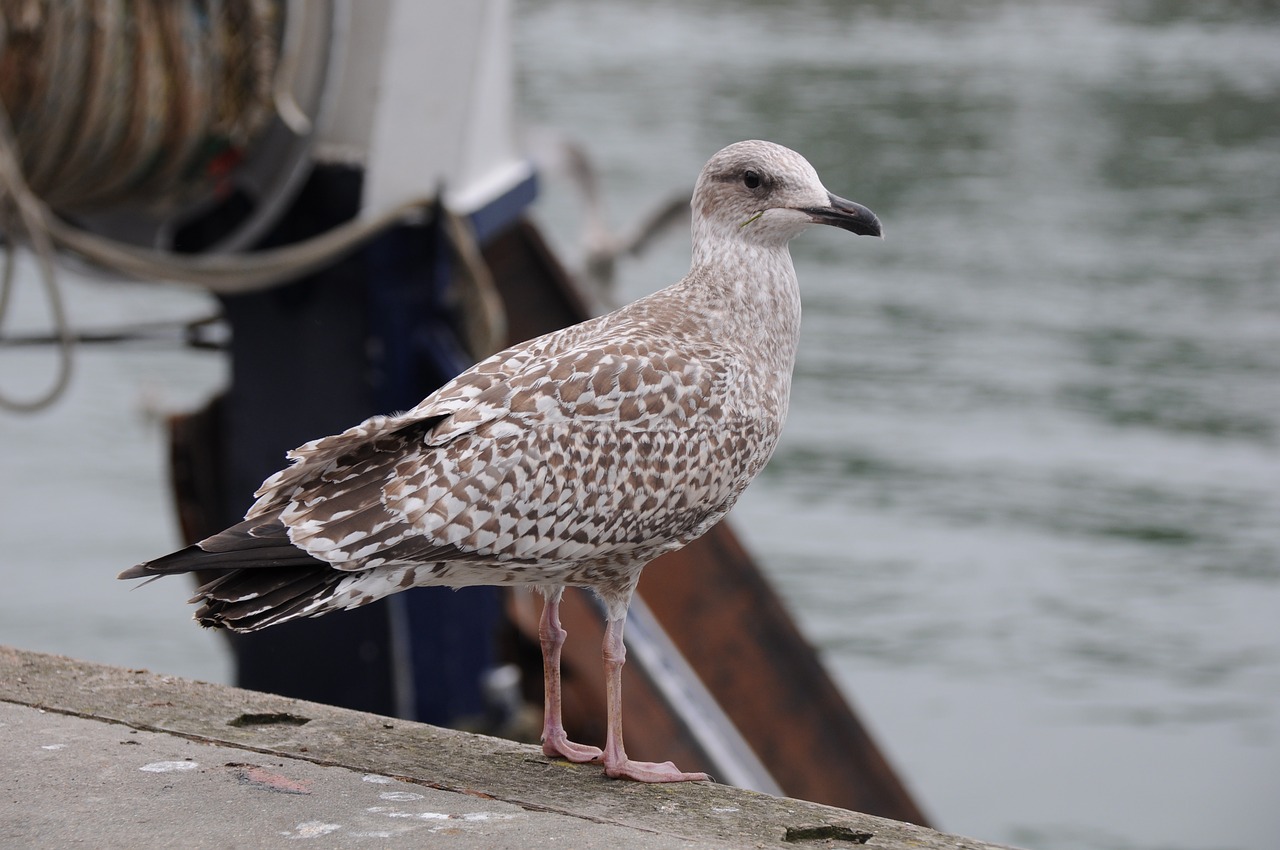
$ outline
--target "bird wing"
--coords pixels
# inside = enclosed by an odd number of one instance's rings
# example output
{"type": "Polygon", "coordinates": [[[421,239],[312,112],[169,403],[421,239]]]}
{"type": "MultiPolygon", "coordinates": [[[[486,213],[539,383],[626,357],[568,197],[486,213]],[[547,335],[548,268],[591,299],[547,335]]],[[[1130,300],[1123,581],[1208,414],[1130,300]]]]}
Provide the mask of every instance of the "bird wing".
{"type": "Polygon", "coordinates": [[[467,561],[497,564],[543,564],[609,558],[677,541],[681,545],[723,514],[763,461],[733,462],[743,447],[770,442],[758,432],[769,427],[763,419],[725,415],[720,368],[696,354],[680,354],[635,342],[628,344],[580,346],[548,357],[535,350],[505,351],[463,374],[405,415],[373,418],[342,434],[309,443],[291,453],[294,464],[266,481],[246,519],[280,517],[294,546],[342,570],[360,570],[388,564],[467,561]]]}

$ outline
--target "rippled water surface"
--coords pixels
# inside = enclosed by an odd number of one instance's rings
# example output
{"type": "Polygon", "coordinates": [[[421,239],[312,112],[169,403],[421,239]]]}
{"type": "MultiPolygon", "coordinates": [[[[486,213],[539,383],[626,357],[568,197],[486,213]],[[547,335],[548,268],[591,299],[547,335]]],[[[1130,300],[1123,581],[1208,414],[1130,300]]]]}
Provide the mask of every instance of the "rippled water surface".
{"type": "MultiPolygon", "coordinates": [[[[608,216],[622,229],[690,181],[709,152],[740,138],[766,137],[803,151],[833,191],[871,206],[886,224],[884,244],[833,231],[807,233],[793,245],[806,311],[791,417],[778,454],[733,518],[925,806],[945,829],[1038,848],[1273,848],[1280,837],[1280,353],[1280,15],[1261,4],[1122,3],[582,3],[523,2],[517,39],[527,117],[581,139],[603,170],[608,216]]],[[[620,266],[622,296],[629,299],[683,273],[688,240],[676,235],[640,261],[620,266]]],[[[572,258],[580,225],[571,191],[550,187],[545,219],[572,258]]]]}
{"type": "MultiPolygon", "coordinates": [[[[830,230],[806,234],[793,246],[807,310],[790,420],[776,459],[734,512],[734,522],[928,811],[944,829],[1034,848],[1271,850],[1280,844],[1280,123],[1280,14],[1268,3],[1100,2],[539,2],[515,3],[516,59],[525,118],[581,140],[600,168],[608,219],[624,230],[671,193],[686,190],[709,153],[738,138],[766,137],[803,151],[832,190],[876,209],[888,231],[883,243],[830,230]]],[[[83,352],[71,394],[53,411],[31,418],[0,417],[0,533],[4,538],[0,642],[218,680],[229,676],[216,641],[188,624],[177,581],[130,593],[110,578],[120,569],[176,542],[164,480],[162,431],[145,411],[193,406],[224,379],[217,357],[160,347],[83,352]]],[[[82,282],[71,287],[73,319],[89,325],[200,313],[204,298],[82,282]]],[[[687,237],[677,233],[618,269],[618,297],[631,298],[676,279],[688,265],[687,237]]],[[[571,266],[580,259],[581,206],[570,187],[549,177],[539,217],[571,266]]],[[[48,354],[3,352],[0,375],[11,390],[47,377],[48,354]]],[[[33,289],[23,288],[17,314],[29,326],[42,321],[33,289]]]]}

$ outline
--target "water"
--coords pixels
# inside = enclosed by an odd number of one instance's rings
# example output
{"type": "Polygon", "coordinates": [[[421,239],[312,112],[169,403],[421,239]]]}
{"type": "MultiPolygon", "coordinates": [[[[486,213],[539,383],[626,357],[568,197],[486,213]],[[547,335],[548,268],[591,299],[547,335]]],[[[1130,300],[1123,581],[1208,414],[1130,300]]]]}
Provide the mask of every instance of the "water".
{"type": "MultiPolygon", "coordinates": [[[[231,681],[230,661],[217,636],[193,626],[185,601],[192,587],[184,582],[158,582],[135,592],[113,578],[123,568],[179,545],[176,517],[167,481],[166,440],[160,413],[196,407],[225,382],[226,366],[218,356],[158,344],[138,347],[80,347],[70,390],[55,407],[33,416],[0,415],[0,572],[4,583],[0,598],[0,643],[136,668],[186,675],[209,681],[231,681]]],[[[137,284],[109,283],[63,274],[71,323],[78,328],[108,328],[144,321],[197,318],[214,310],[210,300],[199,294],[137,284]]],[[[19,399],[33,399],[48,386],[54,370],[48,350],[3,349],[0,353],[0,391],[19,399]]],[[[34,269],[23,262],[15,295],[13,330],[47,331],[34,269]]]]}
{"type": "MultiPolygon", "coordinates": [[[[793,245],[806,311],[791,417],[776,459],[734,512],[735,523],[927,809],[945,829],[1036,848],[1272,848],[1280,845],[1280,432],[1280,17],[1273,6],[1175,3],[596,3],[560,1],[519,4],[518,50],[526,115],[582,139],[601,167],[611,218],[623,226],[690,182],[709,153],[738,138],[765,137],[805,152],[833,191],[871,206],[886,224],[884,244],[833,231],[807,233],[793,245]]],[[[628,300],[683,273],[688,241],[676,236],[639,261],[620,266],[620,289],[628,300]]],[[[550,188],[543,218],[565,256],[579,254],[573,193],[550,188]]]]}
{"type": "MultiPolygon", "coordinates": [[[[833,191],[871,206],[887,225],[883,244],[823,228],[793,245],[807,309],[791,418],[776,460],[735,511],[735,524],[927,810],[944,829],[1034,848],[1270,850],[1280,844],[1280,407],[1280,14],[1267,5],[1172,3],[631,3],[567,0],[516,4],[516,53],[524,115],[583,140],[601,168],[610,218],[629,225],[671,192],[686,190],[709,153],[738,138],[766,137],[803,151],[833,191]]],[[[149,411],[192,407],[226,379],[217,356],[156,347],[82,351],[72,393],[53,411],[31,418],[0,417],[1,642],[222,682],[230,676],[217,639],[191,626],[180,581],[127,592],[113,574],[178,542],[165,485],[163,431],[149,411]]],[[[73,280],[71,314],[82,326],[201,314],[210,305],[198,295],[73,280]]],[[[688,264],[687,236],[676,235],[619,269],[619,294],[629,299],[680,276],[688,264]]],[[[566,260],[579,259],[579,205],[568,187],[549,184],[539,217],[566,260]]],[[[48,373],[48,353],[0,353],[1,386],[34,390],[48,373]]],[[[34,289],[24,286],[18,312],[26,327],[42,322],[34,289]]]]}

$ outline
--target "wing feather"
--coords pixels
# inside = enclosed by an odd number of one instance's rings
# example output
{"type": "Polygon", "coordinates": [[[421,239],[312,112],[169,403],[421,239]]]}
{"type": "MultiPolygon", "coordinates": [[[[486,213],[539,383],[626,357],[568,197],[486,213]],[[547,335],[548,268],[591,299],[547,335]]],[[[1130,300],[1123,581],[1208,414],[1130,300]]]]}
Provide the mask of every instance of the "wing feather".
{"type": "MultiPolygon", "coordinates": [[[[250,518],[279,514],[295,546],[344,572],[386,565],[451,561],[496,566],[506,563],[558,563],[610,557],[681,537],[727,509],[725,496],[740,489],[733,451],[743,445],[746,432],[723,427],[721,365],[639,344],[603,345],[592,343],[541,358],[517,351],[498,355],[452,382],[405,415],[373,418],[342,434],[309,443],[291,453],[294,464],[264,483],[250,518]]],[[[756,427],[761,421],[748,416],[744,429],[756,427]]]]}

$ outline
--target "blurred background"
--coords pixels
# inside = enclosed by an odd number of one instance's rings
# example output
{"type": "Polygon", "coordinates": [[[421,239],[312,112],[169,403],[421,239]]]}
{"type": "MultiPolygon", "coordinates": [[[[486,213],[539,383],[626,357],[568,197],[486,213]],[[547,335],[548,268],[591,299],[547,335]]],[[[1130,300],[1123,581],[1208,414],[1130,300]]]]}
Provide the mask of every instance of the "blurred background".
{"type": "MultiPolygon", "coordinates": [[[[521,120],[578,141],[599,169],[603,215],[620,231],[689,186],[709,154],[738,138],[768,138],[804,153],[832,191],[875,209],[887,228],[884,243],[813,231],[792,244],[806,312],[790,420],[777,456],[730,517],[861,714],[940,829],[1035,848],[1271,850],[1280,834],[1280,288],[1280,9],[1274,3],[1106,2],[610,2],[521,0],[513,8],[512,31],[521,120]]],[[[82,349],[71,391],[52,409],[30,417],[0,416],[1,643],[217,681],[230,679],[223,646],[188,622],[187,584],[163,581],[136,592],[114,581],[115,572],[177,544],[158,412],[194,407],[227,380],[221,356],[166,346],[82,349]]],[[[211,308],[204,295],[67,279],[72,324],[91,326],[189,316],[211,308]]],[[[638,258],[619,261],[613,298],[627,301],[675,280],[688,268],[688,235],[676,230],[638,258]]],[[[583,264],[584,207],[575,185],[546,174],[535,215],[569,266],[583,264]]],[[[4,350],[0,378],[10,392],[46,385],[53,367],[48,351],[4,350]]],[[[39,330],[48,320],[24,255],[9,327],[39,330]]]]}

